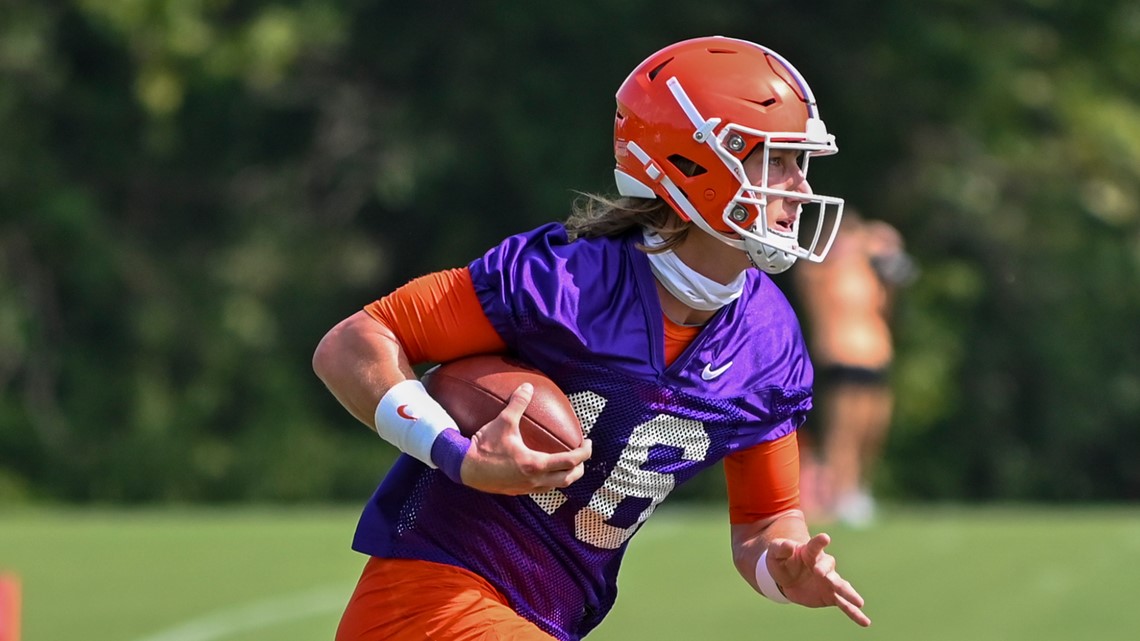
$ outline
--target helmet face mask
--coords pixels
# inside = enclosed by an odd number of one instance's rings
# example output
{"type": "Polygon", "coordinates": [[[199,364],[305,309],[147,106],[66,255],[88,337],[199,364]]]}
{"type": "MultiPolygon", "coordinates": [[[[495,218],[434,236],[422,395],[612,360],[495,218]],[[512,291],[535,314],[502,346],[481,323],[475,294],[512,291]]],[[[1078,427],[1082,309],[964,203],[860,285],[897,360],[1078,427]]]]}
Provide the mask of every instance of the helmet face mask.
{"type": "Polygon", "coordinates": [[[837,153],[834,136],[828,134],[807,84],[783,57],[757,44],[715,36],[684,41],[652,55],[633,72],[618,91],[618,110],[615,122],[615,176],[621,195],[667,200],[680,215],[723,242],[747,252],[756,266],[770,273],[782,272],[800,258],[818,262],[826,256],[842,218],[843,199],[796,190],[797,185],[769,185],[769,160],[773,151],[789,150],[799,153],[800,173],[806,178],[810,157],[837,153]],[[769,226],[768,206],[775,200],[795,200],[796,214],[790,230],[769,226]],[[804,208],[815,213],[809,242],[802,246],[798,238],[804,208]],[[763,154],[758,183],[749,180],[744,161],[754,154],[763,154]]]}
{"type": "MultiPolygon", "coordinates": [[[[722,215],[724,224],[743,240],[743,246],[756,266],[769,273],[779,273],[789,268],[800,258],[819,263],[826,257],[838,231],[844,205],[843,199],[804,191],[791,191],[769,186],[769,160],[773,151],[798,151],[799,172],[803,177],[805,186],[810,160],[813,155],[835,154],[834,142],[822,145],[807,141],[781,142],[790,135],[786,132],[746,132],[759,137],[763,139],[753,153],[762,154],[759,165],[763,169],[758,183],[752,183],[744,170],[742,162],[726,153],[719,154],[732,168],[734,174],[742,176],[740,188],[727,205],[722,215]],[[768,206],[775,198],[796,202],[795,216],[790,230],[777,229],[768,225],[768,206]],[[810,221],[810,237],[802,244],[799,234],[802,224],[810,221]],[[810,220],[804,217],[810,213],[810,220]]],[[[733,147],[734,138],[743,137],[733,124],[725,126],[719,138],[721,143],[726,140],[728,149],[733,147]]]]}

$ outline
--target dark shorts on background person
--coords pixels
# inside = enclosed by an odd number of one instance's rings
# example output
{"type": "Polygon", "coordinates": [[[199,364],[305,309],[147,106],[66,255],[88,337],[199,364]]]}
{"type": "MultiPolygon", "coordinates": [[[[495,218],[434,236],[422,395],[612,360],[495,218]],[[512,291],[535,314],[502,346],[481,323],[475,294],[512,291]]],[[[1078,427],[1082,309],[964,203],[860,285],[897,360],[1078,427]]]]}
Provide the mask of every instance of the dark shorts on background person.
{"type": "Polygon", "coordinates": [[[825,392],[829,388],[840,387],[845,385],[875,387],[888,387],[890,380],[890,365],[879,368],[837,364],[819,366],[816,371],[815,382],[815,388],[817,392],[825,392]]]}

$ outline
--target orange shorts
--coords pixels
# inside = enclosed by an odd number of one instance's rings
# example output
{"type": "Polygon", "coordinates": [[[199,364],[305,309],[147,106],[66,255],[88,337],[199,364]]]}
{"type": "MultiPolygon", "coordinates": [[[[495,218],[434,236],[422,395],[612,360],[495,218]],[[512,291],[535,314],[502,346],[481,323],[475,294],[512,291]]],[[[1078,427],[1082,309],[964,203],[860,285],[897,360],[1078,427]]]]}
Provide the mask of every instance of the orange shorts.
{"type": "Polygon", "coordinates": [[[485,580],[472,572],[454,566],[424,561],[370,557],[338,627],[335,641],[424,641],[495,641],[500,640],[551,641],[552,637],[514,611],[503,596],[485,580]]]}

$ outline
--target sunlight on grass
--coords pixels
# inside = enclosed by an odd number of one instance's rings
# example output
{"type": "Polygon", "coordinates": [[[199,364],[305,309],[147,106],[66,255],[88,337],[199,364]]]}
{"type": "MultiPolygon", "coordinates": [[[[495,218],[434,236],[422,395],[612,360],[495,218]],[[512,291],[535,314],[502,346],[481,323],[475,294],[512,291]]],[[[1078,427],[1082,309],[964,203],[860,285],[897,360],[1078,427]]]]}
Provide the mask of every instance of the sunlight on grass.
{"type": "MultiPolygon", "coordinates": [[[[1140,509],[886,508],[882,522],[867,530],[830,529],[840,570],[864,595],[874,627],[862,631],[834,609],[816,610],[770,604],[752,592],[736,574],[730,562],[727,519],[722,508],[664,507],[633,540],[619,584],[620,594],[613,614],[589,637],[593,641],[779,638],[783,641],[847,638],[897,641],[1048,641],[1132,639],[1140,625],[1140,613],[1126,602],[1135,589],[1134,568],[1140,566],[1140,509]]],[[[303,641],[332,638],[339,615],[363,564],[362,558],[348,549],[358,510],[354,507],[333,509],[39,510],[10,512],[0,516],[0,569],[19,573],[24,587],[24,638],[101,641],[303,641]]]]}

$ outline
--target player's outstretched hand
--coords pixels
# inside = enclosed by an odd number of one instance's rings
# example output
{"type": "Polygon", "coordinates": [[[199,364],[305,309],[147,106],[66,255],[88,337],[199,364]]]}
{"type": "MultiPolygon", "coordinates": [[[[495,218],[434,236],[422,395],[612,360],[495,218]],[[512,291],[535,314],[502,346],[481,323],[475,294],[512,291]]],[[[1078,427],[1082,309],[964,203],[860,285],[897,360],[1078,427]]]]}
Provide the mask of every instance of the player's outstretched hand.
{"type": "Polygon", "coordinates": [[[566,487],[581,477],[584,472],[584,463],[592,453],[592,443],[586,438],[580,447],[570,451],[550,454],[533,450],[524,445],[518,423],[535,393],[530,383],[523,383],[512,395],[507,405],[500,414],[471,437],[472,443],[461,465],[460,475],[465,485],[487,492],[514,495],[545,492],[553,488],[566,487]]]}
{"type": "Polygon", "coordinates": [[[824,551],[831,541],[827,534],[821,532],[802,545],[788,539],[776,539],[769,544],[767,558],[768,570],[785,595],[790,601],[809,607],[819,607],[836,606],[858,625],[868,627],[872,621],[862,610],[865,601],[852,586],[836,572],[836,559],[824,551]]]}

